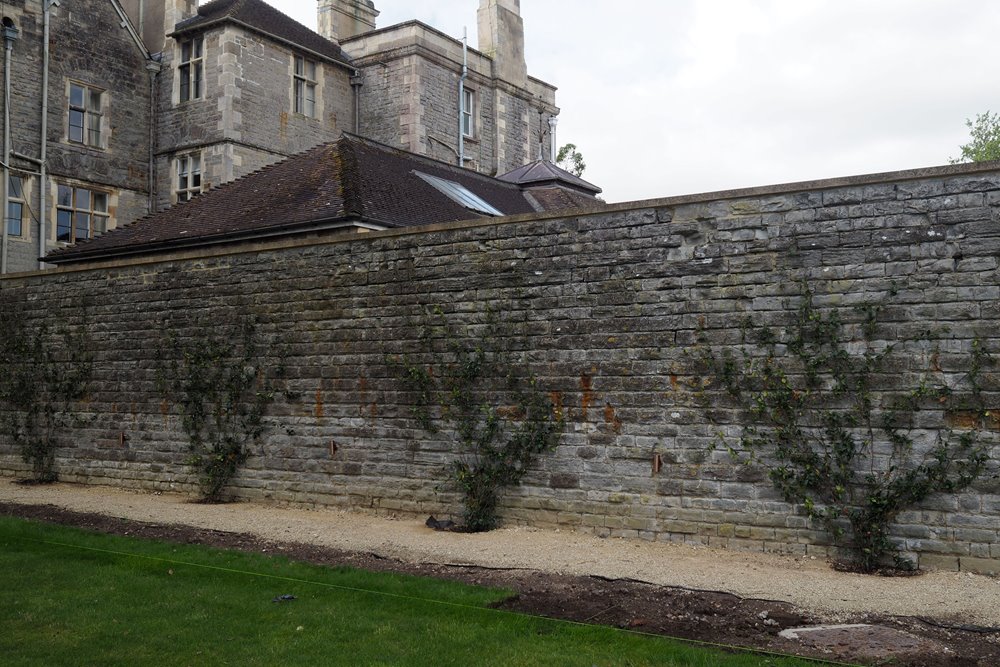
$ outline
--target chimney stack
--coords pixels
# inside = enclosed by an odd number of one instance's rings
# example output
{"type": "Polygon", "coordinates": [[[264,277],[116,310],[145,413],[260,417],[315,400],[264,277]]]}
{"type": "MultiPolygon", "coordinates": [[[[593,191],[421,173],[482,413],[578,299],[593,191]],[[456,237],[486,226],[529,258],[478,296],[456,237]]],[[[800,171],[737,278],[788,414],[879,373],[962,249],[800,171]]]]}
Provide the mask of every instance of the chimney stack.
{"type": "Polygon", "coordinates": [[[376,19],[380,12],[375,9],[373,0],[318,0],[317,13],[318,33],[332,41],[339,42],[370,31],[376,29],[376,19]]]}
{"type": "Polygon", "coordinates": [[[498,78],[522,88],[527,87],[527,71],[524,53],[524,33],[523,20],[520,15],[520,0],[481,0],[478,16],[478,32],[479,50],[494,60],[498,78]]]}

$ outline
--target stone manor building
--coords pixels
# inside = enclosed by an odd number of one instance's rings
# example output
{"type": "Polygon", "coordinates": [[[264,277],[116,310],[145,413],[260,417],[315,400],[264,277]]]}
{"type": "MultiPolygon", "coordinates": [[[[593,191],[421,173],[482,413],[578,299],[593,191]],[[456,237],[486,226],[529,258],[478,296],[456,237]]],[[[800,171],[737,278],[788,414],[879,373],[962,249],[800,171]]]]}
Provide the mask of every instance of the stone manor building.
{"type": "Polygon", "coordinates": [[[378,12],[371,0],[318,0],[318,34],[259,0],[215,0],[199,7],[196,0],[10,0],[3,5],[5,93],[0,102],[4,112],[3,165],[7,216],[0,273],[41,269],[39,257],[160,210],[340,136],[343,131],[492,176],[501,176],[552,155],[556,88],[527,74],[519,0],[480,0],[478,50],[417,20],[382,28],[377,25],[378,12]]]}

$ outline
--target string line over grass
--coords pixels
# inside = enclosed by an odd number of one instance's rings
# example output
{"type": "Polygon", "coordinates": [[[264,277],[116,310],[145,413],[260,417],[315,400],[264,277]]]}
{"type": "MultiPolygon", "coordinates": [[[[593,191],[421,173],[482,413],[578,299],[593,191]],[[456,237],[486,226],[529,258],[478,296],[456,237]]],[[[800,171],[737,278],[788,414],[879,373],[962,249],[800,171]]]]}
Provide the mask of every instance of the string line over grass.
{"type": "MultiPolygon", "coordinates": [[[[231,574],[308,585],[354,593],[359,593],[447,607],[521,618],[533,618],[567,626],[592,627],[592,624],[573,620],[531,616],[520,612],[389,592],[286,576],[191,562],[122,551],[19,536],[11,536],[17,540],[74,550],[106,554],[127,558],[132,558],[171,565],[223,572],[231,574]]],[[[808,658],[779,652],[664,635],[625,628],[610,628],[616,631],[629,635],[670,640],[698,647],[741,652],[759,656],[799,660],[818,665],[828,665],[836,667],[857,667],[853,664],[816,658],[808,658]]]]}

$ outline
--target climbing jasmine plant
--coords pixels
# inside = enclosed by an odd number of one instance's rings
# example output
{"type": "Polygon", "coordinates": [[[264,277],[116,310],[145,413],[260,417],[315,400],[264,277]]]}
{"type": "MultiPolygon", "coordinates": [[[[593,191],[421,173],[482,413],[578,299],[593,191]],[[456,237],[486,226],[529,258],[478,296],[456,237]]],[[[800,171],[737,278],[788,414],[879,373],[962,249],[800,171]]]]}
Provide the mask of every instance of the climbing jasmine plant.
{"type": "Polygon", "coordinates": [[[92,345],[85,325],[74,329],[60,323],[53,331],[45,322],[35,326],[27,325],[19,308],[11,307],[0,320],[0,431],[14,443],[25,462],[31,464],[32,482],[40,483],[56,481],[55,454],[65,432],[84,423],[78,412],[80,401],[86,397],[92,380],[93,362],[92,345]]]}
{"type": "Polygon", "coordinates": [[[390,363],[411,401],[411,414],[425,431],[454,439],[458,454],[448,469],[449,480],[463,495],[464,529],[473,532],[492,530],[499,524],[498,505],[504,489],[519,484],[538,456],[556,447],[564,426],[562,413],[554,405],[533,374],[513,357],[509,345],[515,334],[513,325],[500,313],[486,309],[485,323],[474,328],[460,328],[450,322],[440,307],[435,307],[426,321],[417,355],[392,358],[390,363]]]}
{"type": "Polygon", "coordinates": [[[762,465],[782,497],[839,539],[849,531],[857,569],[872,573],[894,559],[896,567],[908,567],[890,538],[890,527],[900,513],[937,493],[953,493],[968,487],[985,470],[989,447],[983,431],[991,416],[984,401],[983,378],[993,360],[979,339],[971,340],[959,362],[952,355],[945,370],[932,331],[913,341],[886,341],[880,318],[884,306],[870,303],[856,308],[817,309],[811,289],[803,285],[799,307],[790,325],[780,331],[746,320],[740,345],[730,348],[709,347],[704,330],[697,347],[699,395],[714,408],[730,408],[737,417],[740,436],[718,438],[734,459],[746,465],[762,465]],[[914,381],[908,389],[899,388],[900,379],[910,371],[914,381]]]}
{"type": "Polygon", "coordinates": [[[273,375],[281,374],[276,371],[270,375],[262,357],[262,346],[255,321],[246,317],[233,331],[210,333],[204,330],[183,340],[175,331],[165,335],[159,350],[157,385],[165,400],[178,405],[182,425],[188,439],[189,455],[187,462],[198,476],[204,502],[221,502],[224,498],[224,491],[251,454],[251,447],[260,440],[266,429],[265,414],[275,395],[273,375]]]}

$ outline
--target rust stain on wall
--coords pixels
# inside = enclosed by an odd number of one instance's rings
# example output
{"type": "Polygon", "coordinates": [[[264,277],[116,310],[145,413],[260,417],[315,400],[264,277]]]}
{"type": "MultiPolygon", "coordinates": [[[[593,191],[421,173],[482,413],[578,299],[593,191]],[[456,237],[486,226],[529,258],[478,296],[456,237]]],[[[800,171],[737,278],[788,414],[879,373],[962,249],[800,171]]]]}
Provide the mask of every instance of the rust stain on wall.
{"type": "Polygon", "coordinates": [[[588,414],[588,410],[591,405],[593,400],[592,385],[592,376],[583,373],[580,378],[580,386],[582,394],[581,401],[581,421],[586,421],[588,414]]]}
{"type": "Polygon", "coordinates": [[[553,414],[556,419],[560,420],[565,417],[562,392],[558,391],[552,391],[549,395],[550,400],[553,407],[553,414]]]}
{"type": "Polygon", "coordinates": [[[317,388],[315,395],[315,403],[314,416],[317,418],[323,418],[324,414],[324,409],[322,388],[317,388]]]}
{"type": "Polygon", "coordinates": [[[611,426],[616,433],[620,433],[622,427],[622,423],[621,419],[617,417],[614,407],[609,404],[606,404],[604,410],[604,419],[607,424],[611,426]]]}

